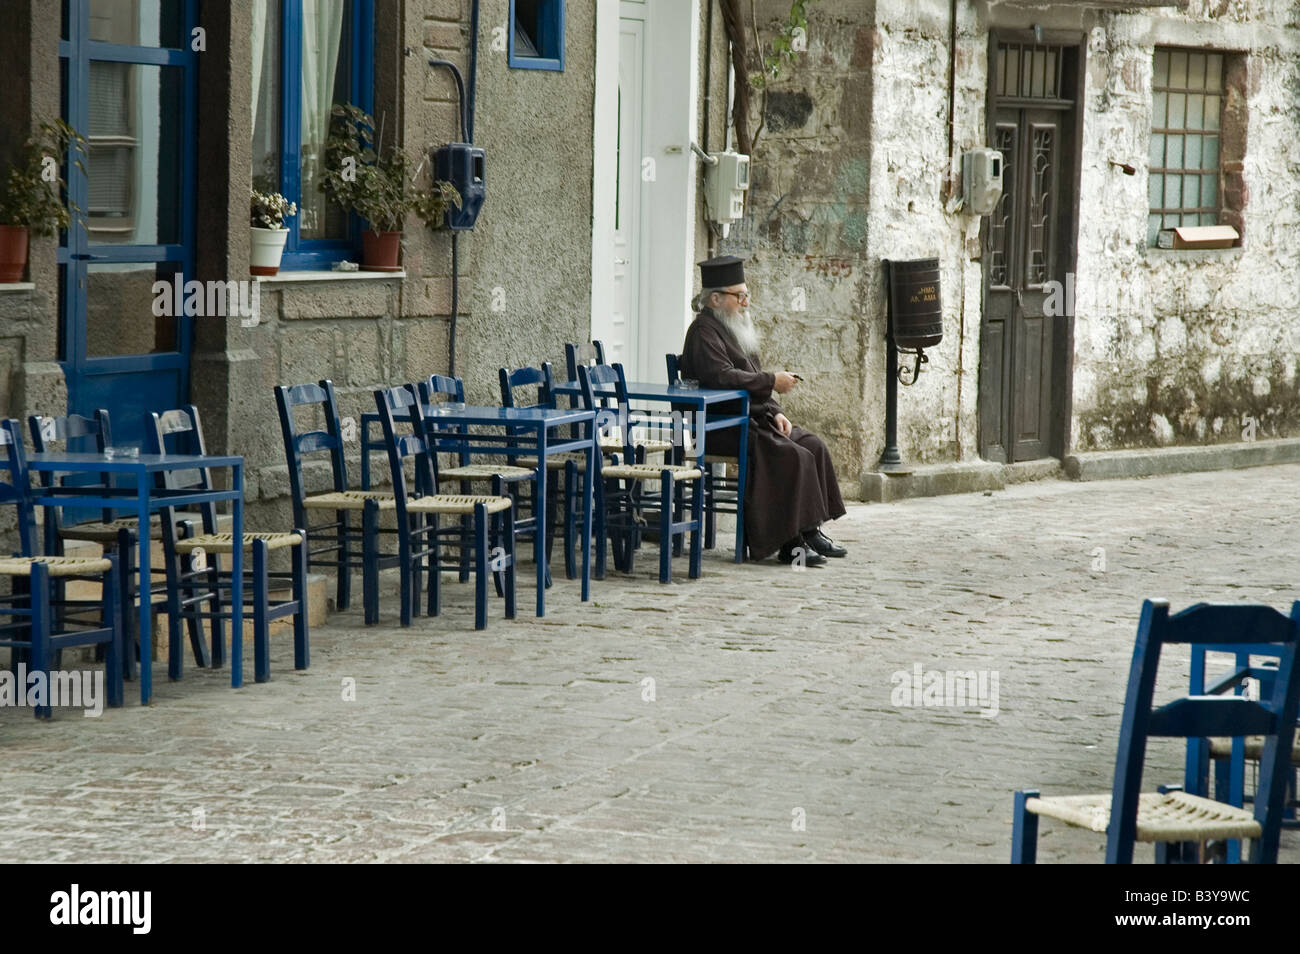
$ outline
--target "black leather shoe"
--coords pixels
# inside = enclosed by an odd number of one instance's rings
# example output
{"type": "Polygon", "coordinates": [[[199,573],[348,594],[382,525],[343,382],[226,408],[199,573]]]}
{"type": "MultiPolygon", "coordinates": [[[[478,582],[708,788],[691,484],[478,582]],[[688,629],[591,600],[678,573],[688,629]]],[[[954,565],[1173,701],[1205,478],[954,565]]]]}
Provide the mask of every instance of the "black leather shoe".
{"type": "Polygon", "coordinates": [[[847,556],[847,550],[837,544],[818,529],[804,534],[805,545],[823,557],[843,558],[847,556]]]}
{"type": "Polygon", "coordinates": [[[808,567],[822,566],[827,562],[826,558],[820,555],[804,541],[792,541],[782,546],[778,554],[778,561],[784,564],[794,564],[797,558],[803,566],[808,567]]]}

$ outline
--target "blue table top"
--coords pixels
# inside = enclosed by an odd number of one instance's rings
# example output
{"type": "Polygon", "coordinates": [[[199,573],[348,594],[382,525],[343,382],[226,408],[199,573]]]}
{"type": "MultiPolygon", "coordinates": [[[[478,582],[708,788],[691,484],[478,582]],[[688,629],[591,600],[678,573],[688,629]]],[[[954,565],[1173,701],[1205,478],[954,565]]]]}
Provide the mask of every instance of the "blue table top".
{"type": "MultiPolygon", "coordinates": [[[[437,404],[423,406],[426,419],[442,423],[493,425],[545,424],[547,428],[584,422],[594,419],[594,411],[577,408],[511,408],[480,406],[468,406],[453,411],[441,410],[446,405],[437,404]]],[[[376,411],[363,414],[363,422],[378,421],[380,416],[376,411]]]]}
{"type": "Polygon", "coordinates": [[[215,455],[142,454],[132,458],[120,457],[112,459],[97,453],[45,451],[28,455],[27,462],[30,469],[35,471],[50,472],[145,473],[206,467],[225,467],[242,466],[244,462],[243,456],[215,455]]]}
{"type": "MultiPolygon", "coordinates": [[[[736,400],[748,397],[748,392],[742,389],[728,390],[693,388],[649,382],[626,382],[628,399],[636,400],[673,401],[681,403],[699,403],[708,404],[736,400]]],[[[553,385],[553,392],[557,394],[578,396],[582,393],[579,381],[569,381],[553,385]]],[[[594,385],[594,390],[602,394],[614,394],[615,388],[613,382],[594,385]]]]}

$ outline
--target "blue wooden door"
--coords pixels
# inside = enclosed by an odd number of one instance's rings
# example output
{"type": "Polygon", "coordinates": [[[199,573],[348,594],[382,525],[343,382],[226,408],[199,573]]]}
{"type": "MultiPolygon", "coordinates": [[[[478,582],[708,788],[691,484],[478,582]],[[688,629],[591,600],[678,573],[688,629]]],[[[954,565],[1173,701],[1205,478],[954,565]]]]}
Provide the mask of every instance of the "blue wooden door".
{"type": "Polygon", "coordinates": [[[69,391],[69,411],[88,415],[101,406],[111,411],[115,444],[141,443],[144,414],[187,402],[193,318],[172,314],[174,301],[159,295],[155,283],[193,278],[196,74],[196,0],[64,0],[60,55],[64,118],[88,140],[88,160],[66,168],[70,199],[82,211],[82,222],[69,229],[59,250],[61,339],[60,351],[69,391]]]}

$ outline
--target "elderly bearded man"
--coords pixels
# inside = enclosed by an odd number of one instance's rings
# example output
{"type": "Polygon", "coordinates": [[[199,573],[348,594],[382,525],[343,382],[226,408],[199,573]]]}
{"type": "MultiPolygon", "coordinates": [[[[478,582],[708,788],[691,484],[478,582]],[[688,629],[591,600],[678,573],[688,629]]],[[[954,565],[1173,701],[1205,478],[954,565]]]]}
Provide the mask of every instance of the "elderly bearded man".
{"type": "MultiPolygon", "coordinates": [[[[824,442],[813,433],[791,424],[774,395],[790,392],[800,380],[786,371],[763,372],[758,359],[760,337],[745,307],[749,304],[742,259],[726,256],[700,263],[703,290],[693,303],[697,314],[687,332],[680,366],[682,378],[696,379],[703,388],[748,390],[750,397],[749,462],[745,500],[745,534],[751,558],[762,559],[776,551],[784,564],[794,562],[796,548],[803,548],[806,566],[824,565],[826,557],[843,557],[847,553],[821,532],[822,521],[841,517],[845,512],[831,458],[824,442]]],[[[733,456],[738,452],[738,437],[732,429],[711,433],[706,444],[710,453],[733,456]]],[[[719,414],[739,414],[739,407],[720,405],[719,414]]]]}

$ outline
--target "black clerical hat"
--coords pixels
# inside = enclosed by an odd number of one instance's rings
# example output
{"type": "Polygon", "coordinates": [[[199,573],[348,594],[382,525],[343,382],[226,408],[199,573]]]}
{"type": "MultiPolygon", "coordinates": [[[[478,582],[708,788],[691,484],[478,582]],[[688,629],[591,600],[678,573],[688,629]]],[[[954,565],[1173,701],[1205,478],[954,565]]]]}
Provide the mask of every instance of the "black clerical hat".
{"type": "Polygon", "coordinates": [[[701,273],[702,287],[706,289],[724,288],[745,283],[743,259],[735,256],[721,256],[699,263],[701,273]]]}

